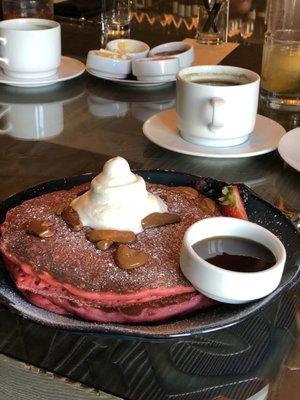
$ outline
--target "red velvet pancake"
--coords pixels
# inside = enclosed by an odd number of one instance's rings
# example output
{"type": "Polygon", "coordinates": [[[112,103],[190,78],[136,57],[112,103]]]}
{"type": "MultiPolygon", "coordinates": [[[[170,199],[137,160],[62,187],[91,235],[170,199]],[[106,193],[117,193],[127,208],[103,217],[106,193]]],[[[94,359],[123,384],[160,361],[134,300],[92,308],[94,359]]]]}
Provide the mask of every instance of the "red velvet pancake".
{"type": "Polygon", "coordinates": [[[72,188],[71,190],[54,192],[29,200],[9,211],[1,228],[2,236],[0,246],[6,267],[18,288],[29,301],[38,306],[56,313],[74,315],[90,321],[130,323],[135,323],[164,320],[173,316],[193,311],[211,305],[212,301],[196,291],[180,272],[179,257],[182,240],[185,231],[193,223],[204,218],[220,215],[217,207],[210,209],[205,206],[204,201],[205,197],[200,194],[196,199],[187,198],[185,194],[164,185],[146,184],[149,191],[162,197],[167,203],[169,212],[180,215],[181,221],[175,224],[148,229],[137,235],[137,240],[128,246],[147,253],[149,257],[148,262],[143,266],[129,270],[119,269],[114,260],[115,246],[102,252],[86,239],[85,234],[90,228],[84,228],[78,232],[73,232],[56,212],[64,206],[67,206],[82,190],[90,188],[88,184],[72,188]],[[55,232],[52,237],[42,239],[27,233],[24,227],[35,219],[47,220],[52,223],[55,232]]]}

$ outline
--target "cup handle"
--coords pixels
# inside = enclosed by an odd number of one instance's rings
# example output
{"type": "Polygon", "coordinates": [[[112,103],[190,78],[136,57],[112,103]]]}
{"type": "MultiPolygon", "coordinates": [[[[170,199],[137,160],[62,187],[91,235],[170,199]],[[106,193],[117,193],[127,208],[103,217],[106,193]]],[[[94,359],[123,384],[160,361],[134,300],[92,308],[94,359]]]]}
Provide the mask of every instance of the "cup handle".
{"type": "MultiPolygon", "coordinates": [[[[10,112],[11,107],[9,106],[5,106],[3,110],[0,113],[0,120],[8,113],[10,112]]],[[[7,127],[3,129],[0,129],[0,134],[4,134],[10,131],[11,131],[12,126],[9,122],[7,126],[7,127]]]]}
{"type": "MultiPolygon", "coordinates": [[[[7,39],[2,37],[0,37],[0,44],[3,46],[5,46],[7,42],[7,39]]],[[[8,59],[6,58],[0,57],[0,63],[8,65],[8,59]]]]}
{"type": "Polygon", "coordinates": [[[217,131],[224,126],[225,111],[225,107],[224,106],[226,103],[224,99],[217,97],[213,97],[210,101],[210,103],[212,107],[212,120],[210,124],[209,125],[209,129],[214,132],[217,131]]]}

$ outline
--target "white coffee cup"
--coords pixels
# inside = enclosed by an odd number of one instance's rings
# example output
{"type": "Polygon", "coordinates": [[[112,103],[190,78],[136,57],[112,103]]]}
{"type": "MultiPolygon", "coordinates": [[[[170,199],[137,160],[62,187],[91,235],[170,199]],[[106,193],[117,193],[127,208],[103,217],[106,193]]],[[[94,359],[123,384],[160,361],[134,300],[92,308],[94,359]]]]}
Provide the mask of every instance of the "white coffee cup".
{"type": "Polygon", "coordinates": [[[246,141],[254,128],[256,119],[258,103],[260,79],[259,75],[252,71],[246,69],[228,66],[212,65],[214,66],[195,66],[181,70],[177,77],[177,91],[176,108],[177,124],[182,138],[192,143],[201,145],[223,147],[238,145],[246,141]],[[226,85],[224,81],[237,83],[226,85]],[[221,82],[213,85],[208,81],[221,82]]]}
{"type": "Polygon", "coordinates": [[[29,79],[49,77],[57,72],[61,62],[61,33],[60,24],[52,20],[29,18],[21,18],[17,19],[6,20],[0,22],[0,65],[6,75],[16,78],[29,79]]]}
{"type": "Polygon", "coordinates": [[[0,120],[5,117],[5,127],[0,130],[0,134],[7,134],[17,139],[30,140],[38,140],[45,139],[59,135],[63,130],[63,102],[59,101],[60,102],[54,102],[42,104],[8,104],[2,105],[2,110],[0,113],[0,120]]]}

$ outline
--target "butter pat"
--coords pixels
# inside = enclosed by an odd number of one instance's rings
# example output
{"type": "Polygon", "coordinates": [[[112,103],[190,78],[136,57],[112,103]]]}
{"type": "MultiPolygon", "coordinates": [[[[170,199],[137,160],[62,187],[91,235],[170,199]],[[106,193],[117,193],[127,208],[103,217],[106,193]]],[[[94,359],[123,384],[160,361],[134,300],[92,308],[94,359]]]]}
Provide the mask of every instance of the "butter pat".
{"type": "Polygon", "coordinates": [[[91,183],[91,189],[82,195],[73,200],[71,205],[77,212],[83,226],[87,226],[96,229],[111,229],[123,231],[131,231],[137,234],[143,231],[141,223],[142,219],[148,215],[155,212],[163,213],[168,211],[165,203],[159,197],[148,192],[143,178],[131,172],[128,162],[124,159],[120,157],[116,157],[106,162],[101,173],[94,178],[91,183]]]}
{"type": "Polygon", "coordinates": [[[97,55],[99,55],[106,58],[117,59],[129,60],[131,58],[125,54],[124,54],[121,52],[115,51],[111,51],[103,49],[99,49],[101,50],[97,51],[97,55]]]}

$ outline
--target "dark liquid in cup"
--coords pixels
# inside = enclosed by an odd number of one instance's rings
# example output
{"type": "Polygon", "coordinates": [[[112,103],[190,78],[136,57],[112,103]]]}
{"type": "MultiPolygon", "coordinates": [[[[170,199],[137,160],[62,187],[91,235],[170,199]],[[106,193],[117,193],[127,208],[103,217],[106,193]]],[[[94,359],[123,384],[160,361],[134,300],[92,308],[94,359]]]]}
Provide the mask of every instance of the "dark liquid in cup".
{"type": "Polygon", "coordinates": [[[175,50],[163,51],[156,53],[155,52],[155,56],[170,56],[180,54],[188,50],[189,49],[177,49],[175,50]]]}
{"type": "Polygon", "coordinates": [[[245,75],[221,73],[214,73],[204,72],[202,73],[195,72],[191,73],[188,73],[182,76],[183,79],[189,82],[203,85],[212,86],[237,86],[247,84],[253,82],[253,80],[245,75]]]}
{"type": "Polygon", "coordinates": [[[209,80],[195,79],[197,80],[192,80],[191,82],[200,84],[204,85],[213,86],[234,86],[241,85],[242,83],[237,81],[225,80],[209,80]]]}
{"type": "Polygon", "coordinates": [[[251,240],[238,237],[228,236],[229,237],[224,236],[222,237],[214,237],[199,241],[193,245],[194,251],[208,262],[214,265],[224,269],[239,272],[256,272],[265,270],[271,267],[276,263],[276,259],[273,253],[265,246],[257,242],[251,240]]]}

